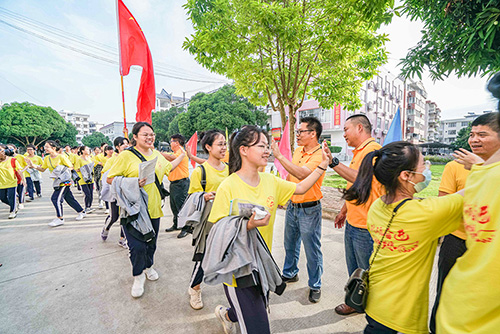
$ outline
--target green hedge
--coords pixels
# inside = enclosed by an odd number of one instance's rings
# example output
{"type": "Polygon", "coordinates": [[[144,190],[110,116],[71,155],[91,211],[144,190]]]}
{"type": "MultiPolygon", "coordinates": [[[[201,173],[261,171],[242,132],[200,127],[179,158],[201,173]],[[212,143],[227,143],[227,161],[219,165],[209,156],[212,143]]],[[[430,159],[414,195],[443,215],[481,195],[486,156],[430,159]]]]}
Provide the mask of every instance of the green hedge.
{"type": "Polygon", "coordinates": [[[330,151],[333,153],[340,153],[342,151],[342,147],[338,146],[329,146],[330,151]]]}
{"type": "Polygon", "coordinates": [[[432,163],[446,164],[447,163],[453,160],[454,159],[450,156],[442,156],[428,155],[424,157],[425,162],[426,161],[430,161],[432,163]]]}

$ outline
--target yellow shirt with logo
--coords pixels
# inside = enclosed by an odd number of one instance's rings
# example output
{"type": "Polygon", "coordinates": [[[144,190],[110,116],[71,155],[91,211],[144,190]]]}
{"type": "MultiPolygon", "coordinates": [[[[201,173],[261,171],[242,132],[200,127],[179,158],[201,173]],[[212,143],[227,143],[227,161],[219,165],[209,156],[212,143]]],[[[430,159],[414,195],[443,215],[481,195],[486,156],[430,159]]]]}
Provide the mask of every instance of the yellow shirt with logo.
{"type": "Polygon", "coordinates": [[[499,333],[500,324],[500,190],[500,161],[485,166],[477,165],[473,166],[466,183],[465,190],[463,215],[465,228],[467,235],[467,250],[463,256],[459,258],[451,270],[444,283],[437,315],[437,332],[445,334],[462,334],[466,333],[483,334],[499,333]]]}
{"type": "MultiPolygon", "coordinates": [[[[94,161],[92,159],[89,155],[88,160],[84,160],[82,156],[78,156],[76,160],[75,159],[74,168],[75,170],[80,168],[94,161]]],[[[80,178],[80,179],[78,182],[78,184],[82,185],[89,184],[93,183],[93,181],[88,183],[83,180],[82,173],[79,171],[77,171],[77,173],[80,178]]]]}
{"type": "MultiPolygon", "coordinates": [[[[461,190],[465,187],[466,180],[469,174],[469,171],[465,169],[463,165],[454,161],[450,161],[452,162],[447,163],[445,167],[442,175],[441,182],[439,187],[439,191],[447,193],[452,194],[461,190]]],[[[465,229],[462,223],[459,228],[455,231],[452,234],[459,238],[465,240],[466,236],[465,229]]]]}
{"type": "MultiPolygon", "coordinates": [[[[37,165],[41,166],[43,163],[43,161],[41,157],[37,155],[32,156],[34,157],[29,157],[26,152],[26,154],[24,156],[25,159],[29,159],[32,163],[33,165],[37,165]]],[[[25,178],[26,177],[31,177],[29,173],[26,170],[24,173],[25,178]]]]}
{"type": "MultiPolygon", "coordinates": [[[[366,228],[367,216],[368,211],[373,202],[382,195],[384,194],[384,187],[373,177],[371,194],[367,202],[361,205],[355,205],[354,202],[346,202],[347,212],[346,217],[349,224],[358,228],[366,228]]],[[[353,169],[358,170],[365,156],[371,152],[380,149],[381,145],[375,142],[374,138],[369,138],[353,151],[354,155],[350,163],[349,167],[353,169]]],[[[352,183],[347,182],[347,189],[351,187],[352,183]]]]}
{"type": "MultiPolygon", "coordinates": [[[[122,151],[116,158],[115,162],[109,171],[108,176],[110,179],[116,176],[133,177],[138,178],[139,172],[139,165],[142,161],[133,153],[129,151],[122,151]]],[[[155,182],[154,182],[144,186],[144,190],[148,193],[148,211],[152,219],[163,217],[163,212],[161,206],[161,196],[155,182]]],[[[158,158],[155,169],[155,172],[161,183],[164,176],[168,176],[172,166],[170,162],[166,160],[160,152],[154,149],[153,152],[150,156],[143,156],[148,161],[155,159],[153,158],[158,158]]]]}
{"type": "Polygon", "coordinates": [[[15,160],[15,170],[21,170],[22,168],[17,159],[11,157],[7,157],[3,162],[0,162],[0,189],[6,189],[10,188],[17,187],[17,180],[11,160],[15,160]]]}
{"type": "Polygon", "coordinates": [[[296,183],[283,180],[269,173],[259,173],[260,181],[256,187],[253,187],[244,182],[235,172],[223,180],[217,191],[216,195],[208,221],[215,223],[222,218],[228,216],[230,212],[231,201],[237,199],[245,200],[263,206],[271,215],[269,225],[258,228],[269,249],[272,250],[273,233],[276,210],[279,205],[285,205],[296,190],[296,183]]]}
{"type": "MultiPolygon", "coordinates": [[[[313,171],[317,168],[322,161],[322,155],[321,144],[306,152],[304,151],[304,147],[297,147],[294,152],[292,160],[293,164],[300,167],[304,166],[313,171]]],[[[303,195],[292,195],[291,201],[295,203],[301,203],[317,201],[323,198],[321,187],[325,174],[324,172],[313,186],[303,195]]],[[[293,176],[294,175],[289,174],[289,181],[296,183],[302,182],[300,180],[293,176]]]]}
{"type": "Polygon", "coordinates": [[[63,165],[69,168],[73,168],[73,165],[65,154],[59,154],[54,158],[50,157],[50,155],[45,156],[41,167],[45,169],[49,169],[50,173],[51,172],[59,165],[63,165]]]}
{"type": "MultiPolygon", "coordinates": [[[[168,179],[170,181],[174,181],[182,179],[189,177],[189,159],[186,155],[174,170],[169,174],[168,179]]],[[[182,153],[182,149],[181,151],[180,149],[173,153],[171,153],[177,157],[181,155],[182,153]]]]}
{"type": "Polygon", "coordinates": [[[190,179],[190,186],[188,192],[190,194],[203,191],[208,192],[216,191],[223,180],[229,176],[229,170],[227,164],[221,172],[213,167],[207,161],[202,164],[205,168],[206,174],[206,187],[204,191],[201,185],[201,179],[202,173],[201,168],[196,168],[194,169],[190,179]]]}
{"type": "MultiPolygon", "coordinates": [[[[429,282],[437,246],[438,238],[455,230],[461,221],[462,215],[463,197],[457,193],[448,196],[409,200],[399,208],[375,258],[369,274],[369,289],[366,312],[372,318],[390,328],[406,334],[428,334],[429,282]]],[[[371,262],[392,215],[393,210],[401,201],[387,205],[381,199],[377,199],[372,205],[368,213],[367,228],[374,241],[374,249],[370,261],[371,262]]]]}

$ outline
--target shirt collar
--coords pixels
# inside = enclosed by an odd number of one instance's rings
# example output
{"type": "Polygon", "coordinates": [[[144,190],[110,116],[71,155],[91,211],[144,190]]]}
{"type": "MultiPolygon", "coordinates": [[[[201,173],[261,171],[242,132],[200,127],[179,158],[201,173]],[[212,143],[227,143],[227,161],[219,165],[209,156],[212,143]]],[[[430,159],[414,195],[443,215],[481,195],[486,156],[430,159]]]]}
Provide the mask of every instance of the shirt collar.
{"type": "Polygon", "coordinates": [[[372,137],[371,137],[367,139],[363,142],[363,143],[353,150],[355,151],[359,151],[365,148],[370,142],[374,141],[376,140],[372,137]]]}
{"type": "Polygon", "coordinates": [[[303,146],[301,150],[301,153],[304,154],[308,154],[310,155],[315,152],[318,148],[319,147],[321,147],[321,144],[318,144],[318,145],[314,147],[310,150],[307,152],[305,151],[305,147],[303,146]]]}

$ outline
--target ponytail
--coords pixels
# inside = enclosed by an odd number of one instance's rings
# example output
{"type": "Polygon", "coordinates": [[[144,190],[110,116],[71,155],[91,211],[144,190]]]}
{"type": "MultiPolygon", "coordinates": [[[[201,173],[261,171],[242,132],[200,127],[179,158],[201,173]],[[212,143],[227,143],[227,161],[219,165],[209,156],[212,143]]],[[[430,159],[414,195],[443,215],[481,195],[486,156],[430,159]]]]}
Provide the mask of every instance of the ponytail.
{"type": "Polygon", "coordinates": [[[373,159],[378,155],[379,155],[378,151],[372,151],[365,156],[361,164],[355,181],[352,186],[348,189],[344,191],[343,198],[347,201],[355,201],[355,205],[360,205],[365,204],[368,200],[371,194],[373,177],[374,175],[374,168],[373,159]]]}

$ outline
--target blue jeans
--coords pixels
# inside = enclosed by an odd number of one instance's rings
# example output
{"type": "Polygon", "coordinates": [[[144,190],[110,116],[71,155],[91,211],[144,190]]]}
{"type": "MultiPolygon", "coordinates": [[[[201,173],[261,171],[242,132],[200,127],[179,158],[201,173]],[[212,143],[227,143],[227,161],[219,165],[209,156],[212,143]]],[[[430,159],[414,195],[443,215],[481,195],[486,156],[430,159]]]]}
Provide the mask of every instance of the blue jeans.
{"type": "Polygon", "coordinates": [[[368,269],[369,261],[373,248],[373,240],[367,229],[359,228],[352,226],[346,220],[344,237],[346,262],[349,276],[358,268],[368,269]]]}
{"type": "Polygon", "coordinates": [[[321,289],[321,276],[323,272],[323,258],[321,248],[322,208],[320,203],[316,206],[308,208],[299,208],[289,205],[286,212],[285,230],[284,237],[284,247],[286,252],[283,270],[283,275],[289,278],[293,277],[299,272],[298,265],[301,241],[303,242],[307,261],[307,269],[309,278],[308,285],[311,289],[321,289]]]}

